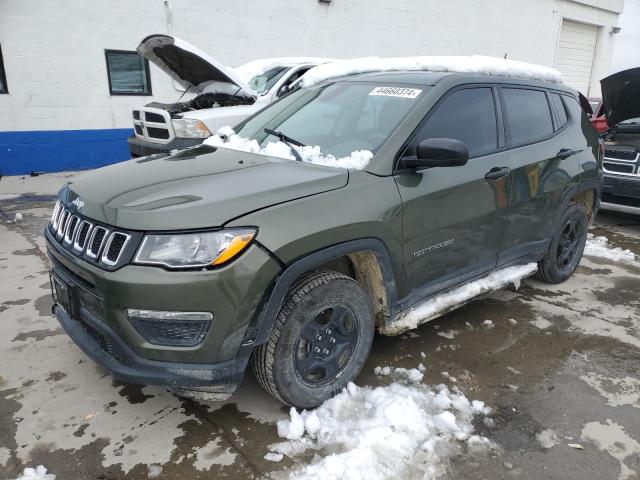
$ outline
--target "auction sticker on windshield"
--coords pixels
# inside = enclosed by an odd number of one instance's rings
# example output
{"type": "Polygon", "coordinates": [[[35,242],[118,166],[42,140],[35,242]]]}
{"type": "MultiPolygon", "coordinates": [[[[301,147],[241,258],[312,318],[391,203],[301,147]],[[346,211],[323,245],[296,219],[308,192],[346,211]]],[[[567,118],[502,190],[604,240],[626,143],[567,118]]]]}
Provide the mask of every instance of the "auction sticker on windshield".
{"type": "Polygon", "coordinates": [[[421,89],[417,89],[401,87],[375,87],[368,95],[382,96],[386,96],[406,98],[416,98],[422,91],[421,89]]]}

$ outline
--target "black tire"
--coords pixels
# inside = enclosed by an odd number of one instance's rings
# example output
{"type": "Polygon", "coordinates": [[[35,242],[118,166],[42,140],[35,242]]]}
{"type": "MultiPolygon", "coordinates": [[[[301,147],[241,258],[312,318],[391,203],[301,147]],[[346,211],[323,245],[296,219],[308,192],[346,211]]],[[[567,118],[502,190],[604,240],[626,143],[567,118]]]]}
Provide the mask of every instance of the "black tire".
{"type": "Polygon", "coordinates": [[[554,284],[561,283],[570,277],[576,269],[582,257],[586,242],[588,230],[588,224],[587,217],[583,209],[578,204],[570,204],[566,209],[554,233],[547,251],[538,264],[538,278],[546,282],[554,284]]]}
{"type": "Polygon", "coordinates": [[[375,323],[369,295],[355,280],[335,271],[324,270],[304,275],[289,290],[274,324],[269,340],[254,351],[252,365],[256,377],[266,391],[286,404],[299,408],[314,408],[341,390],[359,374],[369,353],[374,334],[375,323]]]}

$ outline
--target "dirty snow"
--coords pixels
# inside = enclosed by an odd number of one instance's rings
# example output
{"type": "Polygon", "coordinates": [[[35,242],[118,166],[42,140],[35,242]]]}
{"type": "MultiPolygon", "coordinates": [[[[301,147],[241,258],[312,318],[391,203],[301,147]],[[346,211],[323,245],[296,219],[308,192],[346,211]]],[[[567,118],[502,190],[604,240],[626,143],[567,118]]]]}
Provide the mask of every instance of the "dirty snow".
{"type": "Polygon", "coordinates": [[[41,465],[35,468],[25,468],[22,475],[15,480],[55,480],[56,476],[53,474],[47,473],[47,469],[41,465]]]}
{"type": "Polygon", "coordinates": [[[482,322],[485,327],[489,328],[493,328],[494,326],[494,324],[492,320],[488,319],[482,322]]]}
{"type": "Polygon", "coordinates": [[[520,280],[537,271],[537,263],[530,263],[525,265],[509,267],[495,271],[484,277],[420,303],[401,319],[392,323],[389,327],[388,333],[401,333],[406,330],[416,328],[419,324],[434,318],[459,305],[481,294],[501,288],[511,283],[515,284],[515,288],[519,288],[520,280]]]}
{"type": "Polygon", "coordinates": [[[284,457],[283,454],[274,452],[268,452],[268,453],[264,455],[264,457],[267,461],[276,462],[276,463],[282,461],[283,457],[284,457]]]}
{"type": "Polygon", "coordinates": [[[557,83],[561,83],[561,73],[551,68],[519,61],[479,55],[471,56],[427,56],[382,58],[378,57],[369,57],[338,61],[318,66],[308,71],[301,79],[302,86],[307,87],[329,79],[353,74],[380,71],[426,71],[468,73],[472,73],[488,75],[498,75],[519,78],[527,78],[557,83]]]}
{"type": "Polygon", "coordinates": [[[607,237],[601,236],[595,236],[592,234],[588,234],[588,236],[584,251],[584,254],[590,256],[597,257],[618,262],[631,264],[640,267],[640,261],[632,251],[628,249],[623,249],[619,247],[610,247],[607,237]]]}
{"type": "Polygon", "coordinates": [[[613,407],[626,405],[630,405],[636,408],[640,408],[640,379],[628,376],[624,377],[614,378],[607,377],[590,372],[580,377],[587,384],[607,399],[607,404],[613,407]]]}
{"type": "Polygon", "coordinates": [[[536,439],[541,446],[545,449],[550,449],[556,445],[558,441],[557,436],[554,430],[550,429],[546,429],[536,434],[536,439]]]}
{"type": "MultiPolygon", "coordinates": [[[[204,140],[204,144],[219,147],[286,159],[295,160],[294,156],[291,152],[291,147],[281,141],[269,142],[262,148],[257,141],[244,138],[236,134],[231,127],[225,126],[218,130],[216,134],[204,140]]],[[[322,153],[319,146],[305,146],[301,147],[293,146],[302,158],[303,162],[330,167],[361,170],[367,166],[374,154],[367,150],[360,150],[352,152],[350,156],[338,158],[332,155],[322,153]]]]}
{"type": "Polygon", "coordinates": [[[474,434],[472,421],[476,415],[487,415],[491,411],[480,401],[469,401],[459,389],[439,385],[433,389],[425,385],[396,383],[378,388],[359,387],[351,382],[343,391],[314,410],[301,412],[291,409],[289,419],[278,421],[278,433],[280,437],[289,440],[269,446],[272,452],[294,457],[310,450],[319,453],[313,462],[292,473],[290,478],[309,480],[402,478],[408,475],[429,479],[443,473],[451,456],[469,451],[479,452],[491,447],[490,440],[474,434]]]}

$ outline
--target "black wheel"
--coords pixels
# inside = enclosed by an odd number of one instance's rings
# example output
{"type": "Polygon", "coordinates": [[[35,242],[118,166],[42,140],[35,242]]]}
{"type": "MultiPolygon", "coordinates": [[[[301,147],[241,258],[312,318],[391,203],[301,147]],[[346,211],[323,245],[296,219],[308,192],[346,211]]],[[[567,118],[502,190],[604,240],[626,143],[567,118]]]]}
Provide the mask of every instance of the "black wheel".
{"type": "Polygon", "coordinates": [[[582,257],[587,237],[588,221],[584,211],[578,204],[570,204],[565,211],[550,243],[548,251],[538,265],[538,277],[549,283],[561,283],[571,276],[576,269],[582,257]]]}
{"type": "Polygon", "coordinates": [[[337,272],[325,270],[308,274],[297,281],[289,291],[276,320],[269,340],[257,348],[252,359],[254,373],[265,390],[286,404],[300,408],[311,408],[317,406],[343,388],[358,375],[369,353],[374,333],[374,321],[370,298],[366,291],[353,279],[337,272]]]}

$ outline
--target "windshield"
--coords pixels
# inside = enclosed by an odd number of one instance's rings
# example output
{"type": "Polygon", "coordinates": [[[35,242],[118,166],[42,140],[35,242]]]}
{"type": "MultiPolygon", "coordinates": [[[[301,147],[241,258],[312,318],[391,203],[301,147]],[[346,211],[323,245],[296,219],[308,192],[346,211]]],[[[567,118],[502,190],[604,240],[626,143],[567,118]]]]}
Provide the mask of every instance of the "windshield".
{"type": "Polygon", "coordinates": [[[249,80],[248,85],[256,92],[260,95],[264,95],[273,87],[289,68],[290,67],[278,66],[256,75],[249,80]]]}
{"type": "Polygon", "coordinates": [[[329,154],[338,158],[350,156],[354,152],[363,150],[375,153],[386,140],[400,122],[417,103],[418,97],[430,87],[421,86],[415,88],[404,85],[381,84],[366,82],[348,82],[344,81],[300,90],[286,96],[246,121],[236,133],[241,137],[257,141],[262,146],[271,141],[275,140],[273,136],[265,132],[265,128],[279,132],[305,145],[318,146],[323,154],[329,154]]]}

